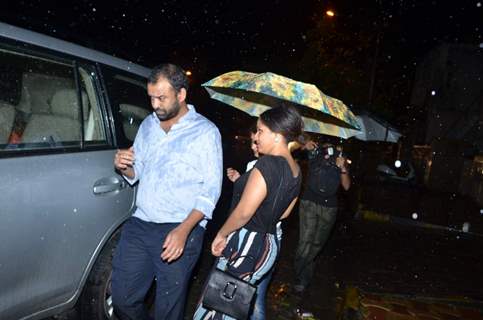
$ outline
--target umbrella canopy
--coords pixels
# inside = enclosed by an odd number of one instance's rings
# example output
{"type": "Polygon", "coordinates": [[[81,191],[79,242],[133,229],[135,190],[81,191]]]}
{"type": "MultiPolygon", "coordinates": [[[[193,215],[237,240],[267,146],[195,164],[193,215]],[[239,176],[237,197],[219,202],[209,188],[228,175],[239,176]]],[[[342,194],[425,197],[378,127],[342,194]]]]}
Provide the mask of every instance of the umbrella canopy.
{"type": "Polygon", "coordinates": [[[323,122],[319,120],[314,119],[305,117],[303,117],[304,125],[304,131],[333,136],[345,139],[347,139],[357,135],[357,134],[361,133],[361,130],[352,129],[347,127],[328,123],[323,122]]]}
{"type": "Polygon", "coordinates": [[[361,131],[356,134],[354,138],[365,141],[381,141],[388,142],[397,143],[402,134],[388,123],[387,122],[372,115],[365,114],[357,116],[361,129],[361,131]]]}
{"type": "MultiPolygon", "coordinates": [[[[384,142],[397,143],[402,134],[387,122],[372,115],[365,114],[361,115],[355,115],[360,128],[359,130],[341,127],[335,125],[322,123],[318,122],[313,125],[318,126],[314,130],[305,130],[311,132],[315,132],[340,137],[346,139],[352,137],[354,137],[359,140],[366,141],[380,141],[384,142]]],[[[315,122],[311,119],[308,119],[308,124],[304,123],[306,127],[311,125],[310,121],[315,122]]]]}
{"type": "Polygon", "coordinates": [[[348,138],[358,132],[359,124],[354,114],[339,100],[326,95],[314,85],[293,80],[289,78],[268,72],[259,74],[241,71],[232,71],[219,76],[203,84],[211,97],[234,107],[254,116],[258,116],[266,110],[283,102],[295,105],[303,116],[305,126],[304,130],[312,132],[331,135],[344,138],[348,138]]]}

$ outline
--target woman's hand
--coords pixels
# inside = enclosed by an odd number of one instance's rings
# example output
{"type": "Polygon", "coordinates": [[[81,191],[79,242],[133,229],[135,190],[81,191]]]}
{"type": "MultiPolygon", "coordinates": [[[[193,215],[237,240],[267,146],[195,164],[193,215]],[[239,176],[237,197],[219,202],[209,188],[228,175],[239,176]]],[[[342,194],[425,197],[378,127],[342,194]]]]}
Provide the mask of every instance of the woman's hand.
{"type": "Polygon", "coordinates": [[[221,256],[221,255],[227,244],[227,237],[217,234],[215,238],[212,243],[211,250],[213,255],[217,257],[221,256]]]}
{"type": "Polygon", "coordinates": [[[240,177],[240,173],[236,170],[232,168],[228,168],[227,171],[227,175],[228,179],[232,182],[234,182],[240,177]]]}

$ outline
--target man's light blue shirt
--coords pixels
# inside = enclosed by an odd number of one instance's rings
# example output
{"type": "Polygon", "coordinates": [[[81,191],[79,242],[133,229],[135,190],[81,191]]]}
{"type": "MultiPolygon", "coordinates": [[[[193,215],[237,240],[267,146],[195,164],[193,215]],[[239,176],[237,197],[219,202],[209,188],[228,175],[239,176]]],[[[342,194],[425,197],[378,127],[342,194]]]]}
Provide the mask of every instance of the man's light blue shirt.
{"type": "Polygon", "coordinates": [[[160,126],[160,121],[154,112],[143,121],[139,129],[134,142],[135,161],[133,167],[135,174],[134,179],[125,178],[131,185],[139,181],[136,203],[137,208],[133,216],[145,221],[159,223],[180,223],[195,209],[201,211],[206,218],[199,223],[202,227],[206,226],[207,220],[212,218],[212,214],[221,192],[222,176],[222,147],[220,134],[216,126],[210,121],[195,111],[193,105],[188,105],[189,111],[166,133],[160,126]]]}

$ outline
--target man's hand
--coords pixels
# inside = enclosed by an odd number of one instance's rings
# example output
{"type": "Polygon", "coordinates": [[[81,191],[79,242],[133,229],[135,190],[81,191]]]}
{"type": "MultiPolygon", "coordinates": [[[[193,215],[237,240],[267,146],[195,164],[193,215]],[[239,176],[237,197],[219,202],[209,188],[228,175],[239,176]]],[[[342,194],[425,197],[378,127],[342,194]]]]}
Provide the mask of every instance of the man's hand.
{"type": "Polygon", "coordinates": [[[114,164],[115,168],[121,171],[125,171],[127,169],[132,167],[134,163],[135,157],[133,148],[132,146],[128,149],[119,149],[116,153],[114,159],[114,164]]]}
{"type": "Polygon", "coordinates": [[[164,242],[163,246],[163,250],[160,256],[162,260],[163,260],[169,263],[179,258],[182,254],[185,246],[186,240],[189,234],[189,230],[187,230],[180,225],[172,230],[167,236],[164,242]]]}
{"type": "Polygon", "coordinates": [[[341,156],[340,156],[336,158],[336,166],[340,168],[342,172],[343,171],[347,171],[347,169],[345,165],[346,163],[346,158],[341,156]]]}
{"type": "Polygon", "coordinates": [[[211,250],[213,255],[217,257],[221,256],[221,255],[227,244],[227,237],[222,236],[219,234],[218,233],[212,243],[211,250]]]}
{"type": "Polygon", "coordinates": [[[234,182],[240,177],[240,173],[236,170],[232,168],[228,168],[227,171],[227,175],[228,179],[232,182],[234,182]]]}

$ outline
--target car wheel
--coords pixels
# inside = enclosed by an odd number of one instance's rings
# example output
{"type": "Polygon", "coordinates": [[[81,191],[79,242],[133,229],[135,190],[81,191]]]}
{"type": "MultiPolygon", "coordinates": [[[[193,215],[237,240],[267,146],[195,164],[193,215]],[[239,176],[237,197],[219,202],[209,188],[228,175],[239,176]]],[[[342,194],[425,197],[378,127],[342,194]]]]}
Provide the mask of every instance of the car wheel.
{"type": "Polygon", "coordinates": [[[111,289],[112,261],[113,254],[121,232],[116,232],[111,238],[102,250],[97,259],[88,277],[79,301],[80,317],[81,320],[117,320],[118,318],[114,315],[113,310],[111,289]]]}

